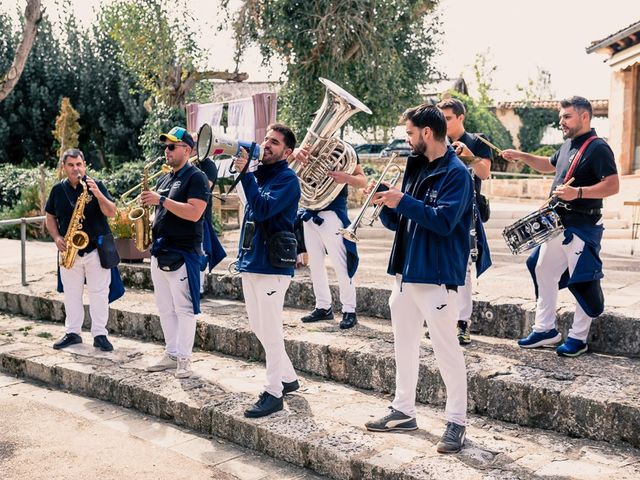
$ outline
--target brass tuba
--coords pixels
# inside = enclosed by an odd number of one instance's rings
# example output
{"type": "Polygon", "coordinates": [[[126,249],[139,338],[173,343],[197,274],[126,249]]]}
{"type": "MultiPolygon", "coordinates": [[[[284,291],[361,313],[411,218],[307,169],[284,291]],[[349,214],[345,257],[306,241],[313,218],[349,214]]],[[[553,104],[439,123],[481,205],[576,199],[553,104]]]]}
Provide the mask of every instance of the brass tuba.
{"type": "Polygon", "coordinates": [[[371,110],[359,100],[337,85],[327,79],[319,78],[326,88],[325,96],[321,106],[301,143],[309,148],[309,161],[306,165],[294,159],[290,165],[299,178],[302,194],[300,205],[311,210],[321,210],[330,204],[338,195],[344,186],[335,182],[326,173],[330,171],[343,171],[350,174],[355,170],[357,163],[357,156],[352,146],[333,136],[341,126],[353,115],[361,111],[371,115],[371,110]]]}
{"type": "Polygon", "coordinates": [[[66,250],[62,255],[60,265],[69,270],[74,264],[78,252],[88,246],[89,240],[87,233],[82,230],[84,217],[84,212],[86,205],[93,198],[89,194],[86,184],[81,177],[77,177],[83,189],[76,202],[67,231],[64,238],[66,246],[66,250]]]}

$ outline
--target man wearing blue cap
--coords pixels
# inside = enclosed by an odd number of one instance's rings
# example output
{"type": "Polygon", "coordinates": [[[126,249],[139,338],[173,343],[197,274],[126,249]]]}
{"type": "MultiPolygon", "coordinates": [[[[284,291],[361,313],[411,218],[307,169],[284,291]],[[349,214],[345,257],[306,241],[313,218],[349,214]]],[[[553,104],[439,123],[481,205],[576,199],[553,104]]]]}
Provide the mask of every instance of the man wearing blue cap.
{"type": "Polygon", "coordinates": [[[200,313],[200,269],[203,256],[201,247],[203,236],[203,216],[210,193],[205,174],[189,162],[195,144],[193,138],[184,128],[175,127],[168,133],[160,135],[159,139],[164,145],[166,162],[173,170],[159,178],[155,191],[144,191],[141,196],[143,205],[157,206],[152,229],[153,243],[151,251],[151,274],[154,287],[154,292],[166,345],[165,355],[158,361],[146,368],[152,372],[174,369],[176,378],[188,378],[192,374],[190,360],[195,336],[196,314],[200,313]]]}

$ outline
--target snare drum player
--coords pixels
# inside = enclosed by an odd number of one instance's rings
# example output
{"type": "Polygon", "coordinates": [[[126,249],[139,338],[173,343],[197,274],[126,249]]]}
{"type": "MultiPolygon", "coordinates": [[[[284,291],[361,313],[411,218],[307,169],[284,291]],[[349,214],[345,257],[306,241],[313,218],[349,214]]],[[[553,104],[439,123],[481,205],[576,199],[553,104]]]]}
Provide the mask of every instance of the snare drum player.
{"type": "Polygon", "coordinates": [[[619,192],[619,179],[613,154],[607,143],[596,135],[595,130],[591,128],[592,108],[590,102],[583,97],[575,96],[560,102],[560,125],[565,141],[559,150],[549,158],[534,155],[515,150],[506,150],[501,154],[506,160],[513,161],[519,160],[542,173],[556,172],[551,194],[559,199],[555,210],[559,215],[565,228],[564,232],[536,248],[526,263],[532,275],[537,297],[536,315],[532,333],[517,342],[521,348],[533,348],[560,343],[562,336],[556,328],[556,308],[559,288],[568,287],[577,302],[572,326],[564,343],[556,349],[557,355],[573,357],[586,353],[588,334],[592,320],[604,311],[604,298],[599,282],[603,275],[599,253],[603,230],[602,221],[603,199],[619,192]],[[570,185],[566,185],[571,178],[575,179],[570,185]]]}
{"type": "Polygon", "coordinates": [[[472,293],[473,285],[471,275],[471,264],[475,262],[477,278],[490,267],[491,262],[488,244],[482,223],[489,219],[488,202],[481,192],[482,180],[488,179],[490,175],[492,156],[490,147],[478,139],[481,133],[471,134],[465,131],[464,124],[466,109],[464,105],[459,99],[449,98],[440,102],[436,105],[443,111],[447,124],[447,135],[456,153],[461,156],[470,160],[469,169],[474,179],[474,200],[475,208],[470,237],[471,252],[467,267],[465,284],[458,289],[458,299],[460,309],[458,323],[458,340],[461,345],[471,344],[470,327],[473,304],[472,299],[472,293]]]}

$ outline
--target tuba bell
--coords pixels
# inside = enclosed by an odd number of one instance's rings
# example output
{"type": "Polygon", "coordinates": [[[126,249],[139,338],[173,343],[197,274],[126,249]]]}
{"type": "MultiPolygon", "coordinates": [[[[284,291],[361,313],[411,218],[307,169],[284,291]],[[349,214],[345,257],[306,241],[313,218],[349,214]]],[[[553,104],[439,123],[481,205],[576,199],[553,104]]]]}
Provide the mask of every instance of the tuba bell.
{"type": "Polygon", "coordinates": [[[372,113],[368,107],[352,95],[334,83],[324,78],[318,78],[326,87],[325,95],[321,106],[300,145],[309,147],[309,161],[306,165],[296,160],[292,161],[290,165],[299,178],[302,194],[300,202],[300,206],[313,210],[321,210],[330,204],[338,195],[345,185],[336,183],[327,173],[331,171],[343,171],[350,174],[355,170],[357,163],[357,157],[353,147],[333,135],[350,117],[359,112],[372,113]]]}

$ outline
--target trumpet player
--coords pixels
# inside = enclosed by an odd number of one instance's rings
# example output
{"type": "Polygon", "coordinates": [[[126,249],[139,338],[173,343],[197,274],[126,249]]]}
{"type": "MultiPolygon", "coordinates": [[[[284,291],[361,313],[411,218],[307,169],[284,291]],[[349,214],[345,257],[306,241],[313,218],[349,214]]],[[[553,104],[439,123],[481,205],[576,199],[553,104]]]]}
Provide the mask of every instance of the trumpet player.
{"type": "Polygon", "coordinates": [[[491,262],[488,244],[482,223],[489,220],[489,211],[488,200],[481,193],[481,181],[489,178],[492,158],[492,153],[490,147],[478,139],[481,133],[471,134],[465,131],[464,123],[466,110],[464,105],[459,99],[451,98],[439,102],[437,106],[443,111],[447,124],[447,134],[452,146],[458,155],[469,160],[469,169],[473,177],[474,185],[474,216],[470,236],[471,253],[467,266],[465,284],[458,289],[458,297],[460,309],[459,318],[457,324],[458,340],[461,345],[467,345],[471,343],[470,328],[472,309],[472,291],[471,264],[475,263],[478,277],[491,266],[491,262]]]}
{"type": "MultiPolygon", "coordinates": [[[[340,302],[342,306],[342,317],[339,327],[347,330],[357,325],[356,306],[356,288],[353,280],[358,264],[358,257],[355,243],[346,239],[338,232],[349,225],[347,206],[348,188],[366,188],[367,181],[359,160],[352,174],[341,171],[331,171],[327,173],[336,183],[345,185],[338,196],[326,207],[319,211],[303,209],[299,215],[303,223],[304,242],[309,258],[309,265],[315,299],[315,309],[300,320],[305,323],[333,319],[332,298],[325,263],[326,254],[330,258],[338,280],[340,302]]],[[[295,159],[305,164],[310,161],[308,147],[303,146],[294,152],[295,159]]]]}
{"type": "Polygon", "coordinates": [[[415,400],[419,369],[421,331],[426,320],[437,365],[446,387],[447,396],[445,412],[446,429],[437,447],[438,453],[451,453],[459,451],[464,444],[467,403],[467,381],[464,357],[455,332],[458,315],[457,289],[463,285],[470,250],[469,239],[473,205],[473,182],[465,166],[446,142],[446,121],[442,112],[436,106],[422,105],[405,111],[402,118],[413,153],[409,156],[401,189],[387,186],[387,190],[376,193],[373,202],[384,206],[379,217],[386,228],[396,231],[387,272],[396,278],[389,301],[393,327],[396,367],[396,385],[395,396],[388,415],[365,424],[368,430],[378,432],[417,430],[415,400]]]}
{"type": "Polygon", "coordinates": [[[156,191],[142,191],[141,198],[143,204],[157,207],[152,229],[153,245],[151,249],[151,272],[156,303],[166,344],[165,355],[147,367],[147,371],[174,370],[176,378],[189,378],[192,374],[191,357],[195,336],[196,320],[194,316],[200,312],[200,273],[204,258],[201,248],[203,236],[203,215],[206,208],[210,193],[205,174],[189,162],[195,143],[190,134],[183,127],[174,127],[169,133],[161,134],[159,138],[165,149],[166,162],[172,170],[158,179],[156,191]]]}
{"type": "Polygon", "coordinates": [[[86,176],[86,163],[82,152],[78,149],[69,149],[63,153],[62,168],[66,177],[52,188],[45,207],[46,217],[46,227],[62,257],[74,246],[66,242],[72,235],[67,235],[70,228],[76,228],[86,234],[88,241],[85,247],[79,249],[70,265],[61,262],[58,279],[58,291],[64,291],[65,319],[65,335],[53,344],[53,349],[62,349],[74,344],[82,343],[81,331],[85,314],[83,303],[83,290],[86,283],[89,294],[89,307],[91,319],[91,332],[94,340],[93,345],[103,351],[112,351],[113,347],[107,337],[108,303],[125,293],[119,275],[112,276],[111,269],[102,267],[97,249],[99,241],[111,232],[106,218],[116,216],[116,207],[113,199],[102,182],[86,176]],[[81,223],[72,225],[74,214],[81,223]],[[76,204],[86,200],[84,208],[76,204]]]}

